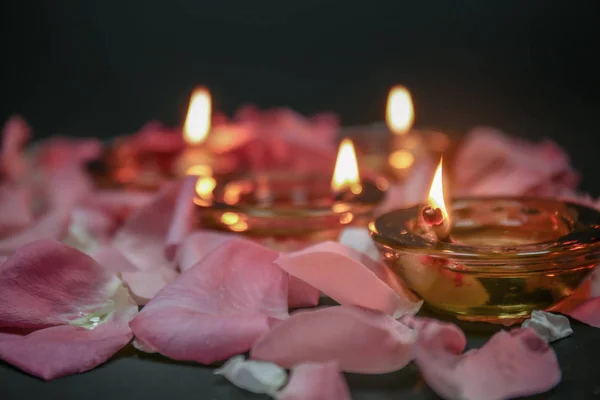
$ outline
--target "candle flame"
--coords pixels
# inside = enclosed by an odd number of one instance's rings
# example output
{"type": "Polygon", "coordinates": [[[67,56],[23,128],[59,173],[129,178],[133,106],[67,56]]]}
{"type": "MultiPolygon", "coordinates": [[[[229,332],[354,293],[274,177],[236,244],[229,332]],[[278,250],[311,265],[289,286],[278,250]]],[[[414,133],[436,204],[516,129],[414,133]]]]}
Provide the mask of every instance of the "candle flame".
{"type": "Polygon", "coordinates": [[[339,192],[348,187],[354,193],[359,193],[362,189],[360,185],[360,178],[357,159],[353,144],[351,140],[345,137],[340,144],[337,157],[331,184],[331,187],[334,192],[339,192]]]}
{"type": "Polygon", "coordinates": [[[188,144],[197,145],[202,143],[205,141],[211,126],[211,116],[212,102],[210,93],[207,88],[201,87],[195,89],[191,97],[183,131],[184,131],[184,139],[188,144]]]}
{"type": "Polygon", "coordinates": [[[196,187],[195,185],[196,192],[200,199],[204,200],[208,200],[212,199],[213,193],[214,188],[215,190],[216,184],[216,180],[212,176],[209,175],[205,176],[199,176],[196,182],[196,187]]]}
{"type": "Polygon", "coordinates": [[[428,201],[428,205],[435,209],[435,208],[439,209],[442,213],[444,220],[449,221],[449,215],[446,207],[443,188],[442,159],[441,159],[435,173],[429,193],[428,201]]]}
{"type": "Polygon", "coordinates": [[[404,135],[410,131],[414,122],[414,110],[411,95],[408,89],[403,86],[397,86],[393,87],[390,91],[388,96],[386,118],[386,122],[389,129],[396,135],[404,135]]]}

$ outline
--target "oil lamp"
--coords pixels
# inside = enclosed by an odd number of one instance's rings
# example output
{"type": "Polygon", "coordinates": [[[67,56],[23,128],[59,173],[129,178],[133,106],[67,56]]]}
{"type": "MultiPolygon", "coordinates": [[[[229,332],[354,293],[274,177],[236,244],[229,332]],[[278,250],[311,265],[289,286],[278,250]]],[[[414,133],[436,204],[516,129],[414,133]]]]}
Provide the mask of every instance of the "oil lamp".
{"type": "Polygon", "coordinates": [[[389,212],[379,217],[369,225],[370,232],[388,264],[426,304],[431,309],[463,320],[511,323],[528,316],[533,310],[547,310],[566,298],[589,276],[600,260],[600,213],[588,207],[552,199],[518,197],[460,198],[447,203],[444,199],[440,162],[426,204],[389,212]]]}
{"type": "Polygon", "coordinates": [[[296,171],[278,171],[248,174],[239,174],[214,181],[211,190],[197,190],[195,201],[201,226],[217,230],[241,233],[262,243],[279,250],[294,250],[319,241],[328,240],[336,240],[343,228],[349,226],[367,226],[372,211],[383,198],[388,182],[382,178],[371,180],[360,175],[353,145],[348,138],[341,142],[333,174],[300,173],[296,171]]]}
{"type": "MultiPolygon", "coordinates": [[[[183,129],[183,137],[186,144],[184,149],[175,160],[172,167],[172,174],[176,177],[181,177],[190,174],[197,174],[198,170],[210,169],[211,173],[224,173],[229,172],[235,168],[236,164],[235,159],[224,154],[216,154],[211,150],[207,140],[211,131],[211,124],[212,102],[210,93],[205,87],[201,87],[194,90],[192,94],[186,118],[183,129]]],[[[226,135],[221,131],[220,137],[226,135]]],[[[213,142],[218,142],[218,140],[213,140],[213,142]]]]}
{"type": "Polygon", "coordinates": [[[361,165],[385,175],[392,181],[403,181],[411,171],[413,166],[422,158],[432,156],[438,157],[449,148],[450,142],[447,135],[438,131],[425,129],[419,130],[413,128],[415,115],[412,97],[409,90],[405,86],[397,85],[390,89],[387,100],[385,124],[374,124],[367,126],[350,127],[343,130],[343,134],[351,137],[357,144],[360,154],[361,165]]]}

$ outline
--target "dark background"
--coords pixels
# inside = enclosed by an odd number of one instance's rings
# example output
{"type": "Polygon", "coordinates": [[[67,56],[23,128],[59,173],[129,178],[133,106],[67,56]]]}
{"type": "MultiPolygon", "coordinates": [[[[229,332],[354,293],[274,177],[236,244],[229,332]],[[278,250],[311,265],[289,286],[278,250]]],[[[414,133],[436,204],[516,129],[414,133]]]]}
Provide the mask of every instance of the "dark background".
{"type": "Polygon", "coordinates": [[[401,82],[411,89],[416,105],[417,123],[462,132],[477,124],[490,124],[515,134],[531,138],[549,135],[573,155],[575,166],[585,174],[584,188],[599,196],[600,182],[593,181],[597,148],[591,141],[596,135],[600,64],[597,59],[600,28],[597,23],[599,7],[593,1],[481,0],[445,1],[350,1],[316,0],[284,1],[106,0],[102,1],[39,0],[15,2],[5,5],[2,41],[4,51],[0,118],[19,112],[28,119],[40,136],[58,133],[107,136],[135,130],[152,118],[176,125],[183,118],[190,91],[197,83],[210,86],[217,107],[230,114],[241,104],[249,102],[265,107],[286,105],[306,114],[328,109],[338,113],[346,125],[382,119],[388,87],[401,82]]]}

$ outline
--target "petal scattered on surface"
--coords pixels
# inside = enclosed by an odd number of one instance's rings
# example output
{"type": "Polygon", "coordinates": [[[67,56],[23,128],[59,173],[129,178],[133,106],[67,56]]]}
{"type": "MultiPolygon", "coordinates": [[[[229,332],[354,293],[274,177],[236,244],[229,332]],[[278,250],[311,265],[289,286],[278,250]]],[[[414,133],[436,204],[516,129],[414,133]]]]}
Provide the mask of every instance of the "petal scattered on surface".
{"type": "Polygon", "coordinates": [[[287,374],[285,370],[273,363],[251,360],[245,360],[244,356],[239,355],[230,359],[220,368],[215,370],[214,374],[223,376],[236,386],[254,393],[273,395],[287,382],[287,374]]]}
{"type": "Polygon", "coordinates": [[[4,178],[13,183],[19,182],[24,178],[28,171],[27,161],[23,155],[22,150],[25,144],[31,135],[31,129],[24,119],[19,116],[13,116],[4,125],[2,133],[2,143],[0,147],[0,178],[4,178]]]}
{"type": "Polygon", "coordinates": [[[239,236],[234,234],[209,231],[196,231],[187,236],[179,247],[177,253],[177,262],[181,271],[184,271],[192,267],[202,260],[222,245],[232,240],[241,240],[239,236]]]}
{"type": "Polygon", "coordinates": [[[15,234],[0,241],[0,255],[8,255],[24,245],[37,240],[60,240],[66,233],[68,229],[70,219],[69,212],[65,210],[53,210],[44,215],[31,225],[23,230],[16,233],[15,234]]]}
{"type": "Polygon", "coordinates": [[[117,232],[112,242],[113,246],[121,251],[126,258],[140,270],[146,272],[166,267],[174,268],[175,263],[168,260],[165,255],[165,246],[167,234],[172,222],[173,210],[180,187],[180,183],[173,183],[162,189],[150,203],[134,212],[117,232]]]}
{"type": "Polygon", "coordinates": [[[30,192],[22,187],[6,184],[0,184],[0,238],[25,228],[33,221],[33,215],[30,206],[30,192]]]}
{"type": "Polygon", "coordinates": [[[57,169],[47,176],[45,182],[45,192],[48,204],[51,209],[71,209],[75,206],[84,201],[87,197],[92,195],[94,186],[90,176],[78,165],[72,165],[70,164],[57,169]]]}
{"type": "Polygon", "coordinates": [[[173,212],[172,220],[170,224],[166,238],[165,249],[167,259],[174,260],[179,246],[191,232],[193,230],[195,223],[194,213],[196,206],[193,201],[196,190],[196,183],[199,177],[193,176],[187,176],[184,180],[179,191],[173,212]]]}
{"type": "Polygon", "coordinates": [[[502,331],[494,335],[482,348],[461,354],[464,341],[450,325],[432,321],[419,328],[419,339],[417,344],[415,361],[428,385],[444,398],[448,399],[481,400],[497,400],[541,393],[551,389],[560,382],[561,374],[555,354],[548,344],[531,329],[515,329],[509,332],[502,331]]]}
{"type": "Polygon", "coordinates": [[[300,364],[292,369],[289,383],[279,392],[275,394],[275,400],[322,400],[326,399],[345,400],[351,400],[350,391],[343,375],[340,371],[336,362],[328,362],[324,363],[308,363],[300,364]]]}
{"type": "Polygon", "coordinates": [[[538,335],[546,340],[546,341],[551,342],[570,336],[573,332],[567,317],[560,315],[538,310],[534,310],[531,314],[530,318],[523,322],[522,327],[525,328],[532,328],[538,335]]]}
{"type": "Polygon", "coordinates": [[[19,249],[0,267],[0,358],[13,365],[31,374],[47,379],[88,370],[106,361],[128,343],[133,336],[128,324],[137,312],[137,308],[118,278],[108,270],[103,268],[88,256],[74,249],[54,241],[37,241],[19,249]]]}
{"type": "Polygon", "coordinates": [[[316,288],[342,305],[354,305],[376,310],[392,315],[415,314],[422,304],[412,302],[407,296],[399,282],[384,264],[375,262],[357,251],[335,242],[324,242],[294,253],[283,254],[278,257],[275,263],[288,273],[316,288]]]}
{"type": "Polygon", "coordinates": [[[320,291],[309,284],[299,279],[292,275],[288,275],[288,307],[292,308],[313,307],[318,305],[320,297],[320,291]]]}
{"type": "Polygon", "coordinates": [[[273,264],[274,252],[248,241],[232,241],[218,248],[196,265],[186,271],[175,281],[165,288],[147,304],[139,315],[131,324],[136,336],[146,344],[166,356],[178,360],[191,360],[206,364],[226,359],[249,350],[258,337],[268,330],[272,318],[285,318],[287,314],[287,275],[273,264]]]}
{"type": "Polygon", "coordinates": [[[350,306],[335,306],[309,311],[301,311],[294,314],[288,319],[275,324],[272,329],[257,341],[252,348],[251,357],[260,360],[273,362],[283,367],[290,368],[305,362],[322,362],[337,361],[342,371],[373,374],[391,372],[402,368],[413,359],[413,346],[416,340],[416,332],[385,314],[350,306]]]}

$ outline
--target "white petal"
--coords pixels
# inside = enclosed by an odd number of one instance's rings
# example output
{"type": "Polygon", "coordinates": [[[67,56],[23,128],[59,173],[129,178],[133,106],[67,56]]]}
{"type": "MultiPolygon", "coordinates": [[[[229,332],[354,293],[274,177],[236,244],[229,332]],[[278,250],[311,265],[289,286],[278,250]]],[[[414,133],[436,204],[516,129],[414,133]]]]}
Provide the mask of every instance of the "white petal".
{"type": "Polygon", "coordinates": [[[558,340],[573,334],[573,330],[570,326],[570,323],[567,317],[560,315],[538,310],[534,310],[531,315],[531,318],[523,322],[522,327],[527,328],[532,328],[538,335],[546,340],[546,341],[551,342],[558,340]]]}
{"type": "Polygon", "coordinates": [[[379,261],[381,256],[374,242],[370,237],[368,229],[364,228],[349,227],[344,229],[341,233],[337,241],[348,247],[358,251],[366,255],[370,258],[376,261],[379,261]]]}
{"type": "Polygon", "coordinates": [[[240,355],[230,359],[220,368],[214,371],[215,374],[224,376],[226,378],[236,386],[254,393],[272,395],[285,385],[287,378],[287,374],[284,369],[273,363],[253,360],[246,360],[240,355]]]}

